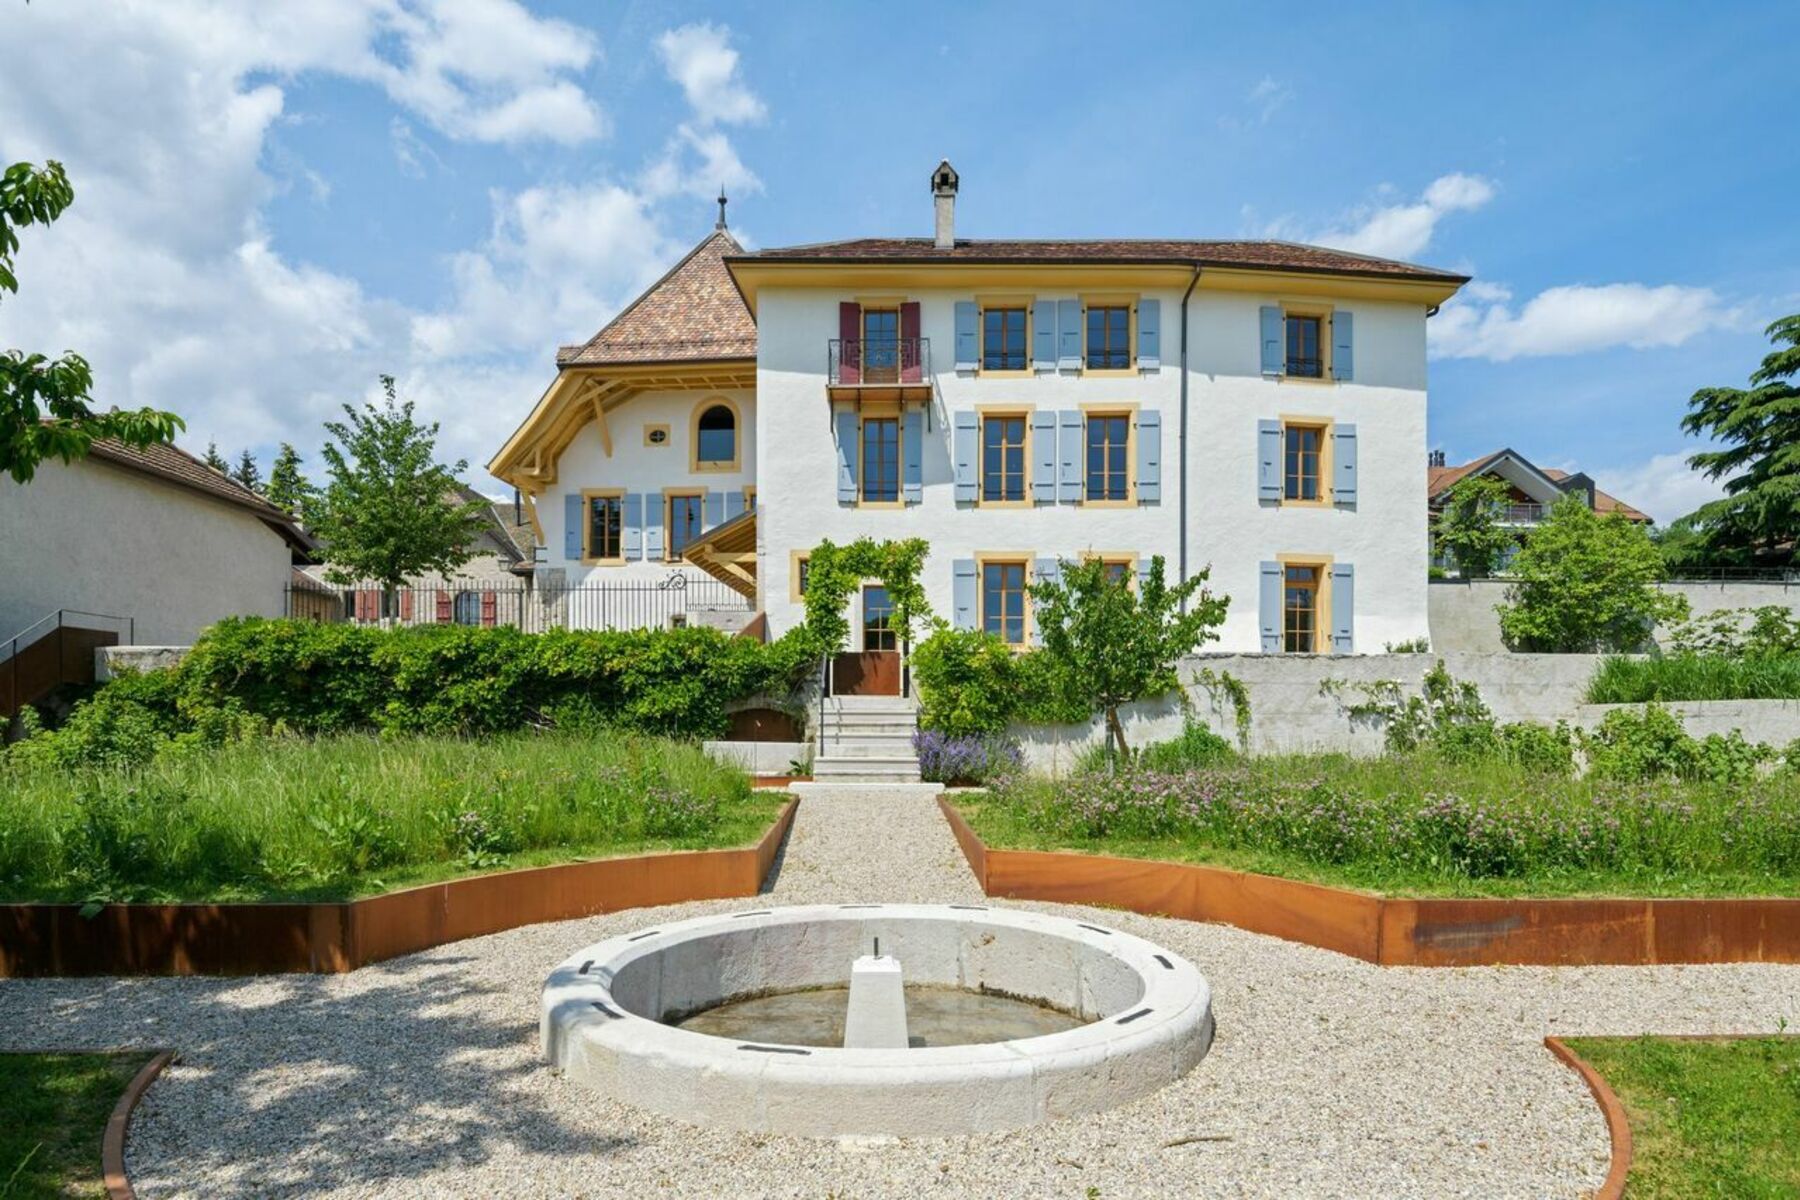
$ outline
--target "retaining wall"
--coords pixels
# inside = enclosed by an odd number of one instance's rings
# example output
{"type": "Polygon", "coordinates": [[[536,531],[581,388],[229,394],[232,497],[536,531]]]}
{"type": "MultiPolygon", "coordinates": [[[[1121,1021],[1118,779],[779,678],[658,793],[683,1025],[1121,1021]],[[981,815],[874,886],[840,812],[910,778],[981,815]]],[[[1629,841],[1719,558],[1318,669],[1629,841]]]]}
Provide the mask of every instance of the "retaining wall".
{"type": "MultiPolygon", "coordinates": [[[[1734,700],[1730,701],[1681,702],[1668,703],[1663,706],[1681,718],[1688,733],[1696,737],[1740,731],[1748,741],[1783,748],[1800,736],[1800,701],[1768,700],[1734,700]]],[[[1630,704],[1580,705],[1573,722],[1589,730],[1598,725],[1605,715],[1617,709],[1642,709],[1644,705],[1630,704]]]]}
{"type": "MultiPolygon", "coordinates": [[[[1486,579],[1482,580],[1433,580],[1427,592],[1430,633],[1433,649],[1442,653],[1497,653],[1505,651],[1494,606],[1503,601],[1509,583],[1505,580],[1486,579]]],[[[1695,617],[1719,610],[1781,605],[1800,613],[1800,582],[1750,581],[1674,581],[1659,585],[1664,591],[1686,597],[1695,617]]]]}

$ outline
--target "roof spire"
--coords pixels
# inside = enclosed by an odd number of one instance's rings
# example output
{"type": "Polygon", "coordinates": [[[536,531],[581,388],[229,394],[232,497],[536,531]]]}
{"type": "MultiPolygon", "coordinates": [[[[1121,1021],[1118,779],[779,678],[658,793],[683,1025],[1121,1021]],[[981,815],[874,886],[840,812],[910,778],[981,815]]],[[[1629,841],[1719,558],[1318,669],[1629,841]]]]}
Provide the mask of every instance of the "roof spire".
{"type": "Polygon", "coordinates": [[[723,231],[727,228],[726,213],[727,199],[723,185],[718,198],[719,214],[715,226],[715,231],[723,231]]]}

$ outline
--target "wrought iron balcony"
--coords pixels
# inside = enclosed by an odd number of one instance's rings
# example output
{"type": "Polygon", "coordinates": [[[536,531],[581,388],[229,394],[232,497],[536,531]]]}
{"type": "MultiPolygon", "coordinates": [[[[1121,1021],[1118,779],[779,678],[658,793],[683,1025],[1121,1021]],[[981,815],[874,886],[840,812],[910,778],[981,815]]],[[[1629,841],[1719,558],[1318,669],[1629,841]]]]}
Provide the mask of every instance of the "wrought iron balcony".
{"type": "Polygon", "coordinates": [[[1306,378],[1323,378],[1323,361],[1319,358],[1303,358],[1290,355],[1286,361],[1286,374],[1291,377],[1306,378]]]}
{"type": "Polygon", "coordinates": [[[828,388],[835,394],[858,396],[880,395],[889,398],[922,398],[929,395],[931,382],[929,338],[890,338],[854,339],[833,338],[828,340],[828,388]]]}

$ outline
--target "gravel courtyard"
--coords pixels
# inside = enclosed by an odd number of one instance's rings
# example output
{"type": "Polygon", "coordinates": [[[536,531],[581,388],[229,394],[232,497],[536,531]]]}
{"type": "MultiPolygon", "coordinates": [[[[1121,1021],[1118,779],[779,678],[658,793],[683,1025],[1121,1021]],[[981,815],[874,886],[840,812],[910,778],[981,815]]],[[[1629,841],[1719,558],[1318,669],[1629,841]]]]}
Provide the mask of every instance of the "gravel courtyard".
{"type": "MultiPolygon", "coordinates": [[[[141,1197],[458,1196],[1129,1197],[1133,1196],[1576,1197],[1602,1181],[1608,1152],[1604,1125],[1580,1081],[1540,1046],[1543,1035],[1774,1031],[1779,1017],[1800,1025],[1800,967],[1388,969],[1225,927],[1047,905],[1160,942],[1193,959],[1212,984],[1218,1033],[1212,1052],[1188,1078],[1150,1097],[1112,1111],[1003,1135],[845,1145],[693,1128],[601,1100],[542,1066],[536,1048],[538,990],[549,969],[579,945],[666,919],[745,907],[727,900],[538,926],[455,944],[340,976],[0,981],[0,1050],[175,1046],[182,1059],[153,1086],[131,1129],[130,1170],[141,1197]]],[[[976,900],[976,887],[935,804],[848,791],[804,800],[769,897],[778,903],[976,900]]]]}

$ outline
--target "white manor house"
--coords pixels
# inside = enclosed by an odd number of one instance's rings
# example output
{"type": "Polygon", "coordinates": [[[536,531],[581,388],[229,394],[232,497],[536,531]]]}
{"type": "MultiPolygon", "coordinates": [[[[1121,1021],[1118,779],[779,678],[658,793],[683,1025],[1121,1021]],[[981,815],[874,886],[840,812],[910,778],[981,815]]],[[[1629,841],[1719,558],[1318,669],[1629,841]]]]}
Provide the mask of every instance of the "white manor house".
{"type": "MultiPolygon", "coordinates": [[[[1143,240],[1043,241],[963,239],[954,232],[957,175],[946,161],[933,174],[934,238],[870,238],[746,252],[720,222],[713,233],[589,342],[560,349],[555,380],[488,467],[519,490],[539,542],[535,574],[540,589],[662,581],[672,572],[705,572],[732,586],[769,637],[802,621],[806,552],[824,539],[924,537],[932,548],[922,579],[933,608],[961,628],[984,628],[1019,646],[1033,640],[1029,581],[1065,561],[1094,555],[1136,573],[1161,554],[1171,581],[1208,569],[1212,591],[1232,597],[1219,651],[1353,654],[1427,636],[1426,321],[1468,278],[1421,266],[1288,242],[1143,240]]],[[[897,658],[882,589],[871,584],[853,604],[855,650],[897,658]]]]}

